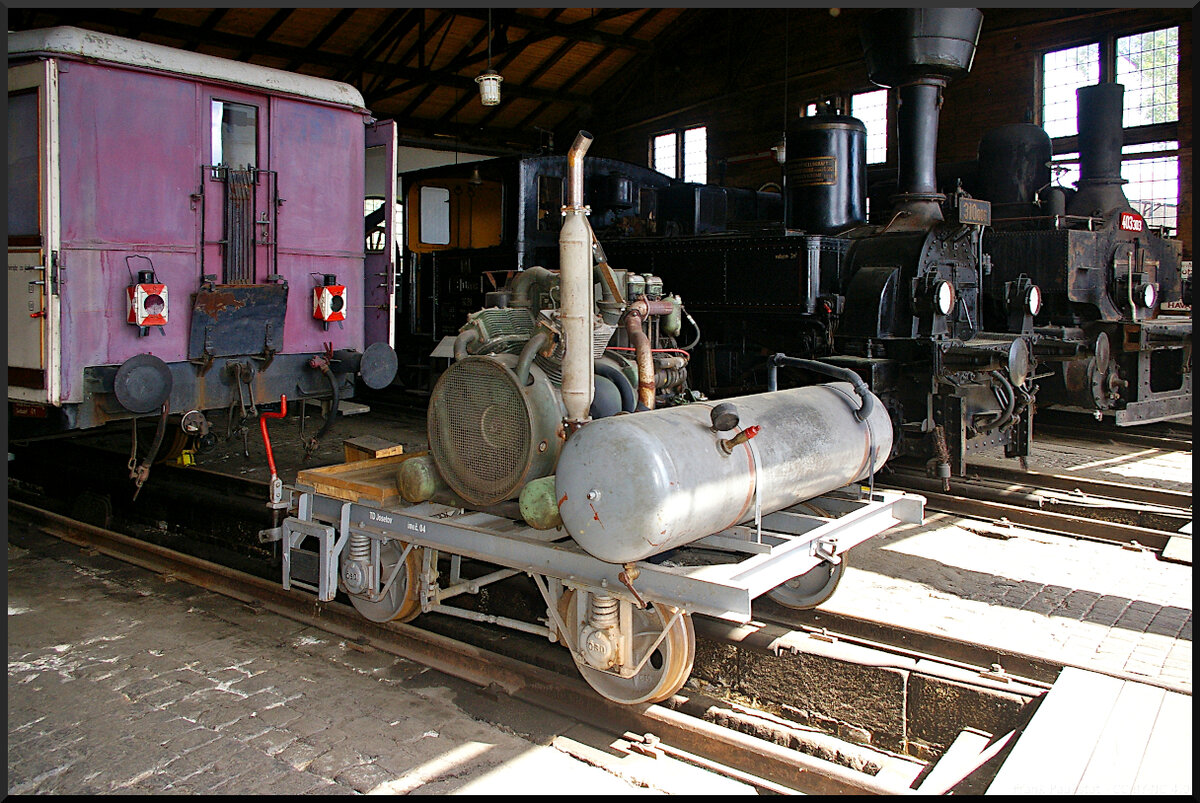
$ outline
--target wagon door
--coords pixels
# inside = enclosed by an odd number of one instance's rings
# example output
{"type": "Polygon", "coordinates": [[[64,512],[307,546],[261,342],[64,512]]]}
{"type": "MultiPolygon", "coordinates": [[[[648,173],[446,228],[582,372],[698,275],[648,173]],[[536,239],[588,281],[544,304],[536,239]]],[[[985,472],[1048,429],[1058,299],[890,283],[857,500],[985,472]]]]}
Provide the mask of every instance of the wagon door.
{"type": "Polygon", "coordinates": [[[265,98],[233,91],[213,91],[205,94],[203,114],[209,128],[208,145],[208,161],[201,167],[203,187],[203,274],[217,285],[251,285],[265,283],[275,272],[275,248],[276,176],[268,167],[268,104],[265,98]]]}
{"type": "Polygon", "coordinates": [[[395,327],[396,243],[395,236],[396,135],[394,121],[381,121],[366,127],[366,172],[364,185],[366,196],[364,207],[366,222],[364,300],[365,343],[385,342],[395,348],[395,327]]]}
{"type": "Polygon", "coordinates": [[[58,198],[57,65],[52,59],[8,68],[8,362],[9,400],[58,404],[60,399],[59,291],[60,287],[58,198]]]}
{"type": "MultiPolygon", "coordinates": [[[[265,366],[283,348],[288,286],[279,275],[277,243],[278,175],[271,167],[269,148],[270,103],[266,97],[222,88],[207,90],[201,95],[201,120],[204,125],[201,176],[202,285],[193,297],[187,358],[206,368],[215,358],[245,356],[260,358],[265,366]]],[[[258,368],[246,361],[240,378],[248,383],[258,368]]]]}

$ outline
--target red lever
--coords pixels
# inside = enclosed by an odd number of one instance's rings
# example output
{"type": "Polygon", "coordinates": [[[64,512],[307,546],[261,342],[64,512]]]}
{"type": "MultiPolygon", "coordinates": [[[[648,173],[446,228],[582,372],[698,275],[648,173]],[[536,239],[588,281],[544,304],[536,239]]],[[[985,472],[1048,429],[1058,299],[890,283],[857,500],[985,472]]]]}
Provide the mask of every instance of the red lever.
{"type": "Polygon", "coordinates": [[[267,418],[284,418],[287,412],[286,395],[281,395],[281,406],[279,412],[275,413],[264,411],[260,413],[259,418],[260,428],[265,447],[268,464],[271,474],[272,482],[277,478],[276,468],[271,445],[267,429],[267,418]]]}

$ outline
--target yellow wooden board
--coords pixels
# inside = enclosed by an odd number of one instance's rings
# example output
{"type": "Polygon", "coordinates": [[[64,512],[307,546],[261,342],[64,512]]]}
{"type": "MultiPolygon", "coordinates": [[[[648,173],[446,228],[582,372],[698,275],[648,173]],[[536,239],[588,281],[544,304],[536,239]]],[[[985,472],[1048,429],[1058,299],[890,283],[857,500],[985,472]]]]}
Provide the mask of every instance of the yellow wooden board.
{"type": "Polygon", "coordinates": [[[396,476],[402,462],[408,459],[426,454],[428,452],[418,452],[363,460],[299,471],[296,483],[313,487],[318,493],[345,501],[368,503],[384,507],[401,504],[402,500],[397,489],[396,476]]]}
{"type": "Polygon", "coordinates": [[[349,463],[369,459],[380,458],[398,455],[403,453],[402,445],[375,436],[365,435],[343,441],[345,462],[349,463]]]}

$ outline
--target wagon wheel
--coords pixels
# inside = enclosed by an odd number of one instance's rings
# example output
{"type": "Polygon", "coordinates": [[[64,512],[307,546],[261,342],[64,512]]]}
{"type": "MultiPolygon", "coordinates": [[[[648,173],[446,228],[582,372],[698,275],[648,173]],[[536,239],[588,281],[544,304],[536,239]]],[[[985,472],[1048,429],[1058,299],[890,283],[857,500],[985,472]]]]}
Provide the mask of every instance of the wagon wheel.
{"type": "Polygon", "coordinates": [[[828,600],[836,589],[843,575],[848,562],[846,553],[842,553],[840,562],[836,564],[823,562],[805,573],[789,580],[767,593],[768,598],[785,607],[800,610],[813,608],[828,600]]]}
{"type": "MultiPolygon", "coordinates": [[[[580,673],[591,687],[606,698],[622,704],[656,703],[668,699],[684,685],[691,673],[695,656],[695,636],[691,615],[685,613],[677,619],[637,676],[626,678],[598,670],[588,665],[575,655],[576,633],[572,633],[568,642],[580,673]]],[[[634,661],[635,665],[660,636],[678,609],[669,606],[652,604],[645,609],[634,608],[632,612],[634,661]]],[[[576,609],[575,601],[580,597],[573,591],[568,591],[569,598],[565,606],[567,626],[577,631],[579,621],[584,618],[576,609]]]]}
{"type": "MultiPolygon", "coordinates": [[[[416,617],[420,612],[419,578],[422,560],[422,549],[416,548],[410,551],[395,580],[382,599],[373,602],[363,595],[349,595],[353,606],[367,619],[377,622],[397,621],[406,622],[416,617]]],[[[405,545],[397,541],[387,540],[380,545],[381,583],[386,583],[403,552],[405,545]]]]}

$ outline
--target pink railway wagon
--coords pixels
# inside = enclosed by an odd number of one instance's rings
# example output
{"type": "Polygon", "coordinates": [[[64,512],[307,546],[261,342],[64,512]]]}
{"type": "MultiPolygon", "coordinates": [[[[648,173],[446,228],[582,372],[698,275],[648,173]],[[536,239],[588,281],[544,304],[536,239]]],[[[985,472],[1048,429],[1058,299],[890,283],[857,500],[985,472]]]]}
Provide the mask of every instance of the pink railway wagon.
{"type": "Polygon", "coordinates": [[[392,344],[394,279],[390,196],[380,208],[379,247],[364,247],[364,163],[368,147],[391,148],[382,163],[394,173],[394,129],[369,118],[360,92],[346,84],[66,27],[9,34],[8,280],[9,402],[12,433],[75,430],[146,415],[177,423],[188,434],[208,431],[207,412],[226,409],[234,422],[256,415],[258,405],[309,398],[331,400],[328,423],[359,380],[376,389],[391,383],[397,364],[392,344]]]}

